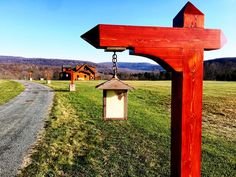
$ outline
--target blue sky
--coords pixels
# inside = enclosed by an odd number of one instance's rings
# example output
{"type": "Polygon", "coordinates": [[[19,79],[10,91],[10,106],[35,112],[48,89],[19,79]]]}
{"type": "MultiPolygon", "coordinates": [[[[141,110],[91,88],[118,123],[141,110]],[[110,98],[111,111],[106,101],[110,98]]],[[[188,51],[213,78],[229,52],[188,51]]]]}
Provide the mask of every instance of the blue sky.
{"type": "MultiPolygon", "coordinates": [[[[172,20],[182,7],[186,4],[187,0],[112,0],[47,0],[0,0],[0,55],[7,55],[29,57],[59,58],[85,60],[95,62],[99,62],[110,61],[112,54],[96,49],[80,38],[81,35],[93,27],[98,24],[118,24],[131,25],[154,26],[161,26],[172,27],[172,20]]],[[[205,14],[205,28],[213,28],[222,29],[227,39],[227,43],[222,49],[215,51],[205,52],[205,59],[210,59],[220,57],[236,57],[236,0],[191,0],[192,3],[205,14]]],[[[118,61],[135,62],[151,62],[151,60],[142,57],[132,56],[128,55],[128,51],[118,54],[118,61]]]]}

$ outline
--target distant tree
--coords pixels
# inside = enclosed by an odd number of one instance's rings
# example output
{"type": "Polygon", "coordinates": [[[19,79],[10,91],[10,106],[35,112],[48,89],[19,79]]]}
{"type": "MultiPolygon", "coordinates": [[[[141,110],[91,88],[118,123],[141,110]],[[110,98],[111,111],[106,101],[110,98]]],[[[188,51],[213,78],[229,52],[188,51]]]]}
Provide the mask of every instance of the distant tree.
{"type": "Polygon", "coordinates": [[[204,80],[213,80],[230,81],[235,81],[236,79],[235,75],[236,67],[236,58],[234,59],[221,59],[209,61],[206,61],[204,64],[204,80]]]}

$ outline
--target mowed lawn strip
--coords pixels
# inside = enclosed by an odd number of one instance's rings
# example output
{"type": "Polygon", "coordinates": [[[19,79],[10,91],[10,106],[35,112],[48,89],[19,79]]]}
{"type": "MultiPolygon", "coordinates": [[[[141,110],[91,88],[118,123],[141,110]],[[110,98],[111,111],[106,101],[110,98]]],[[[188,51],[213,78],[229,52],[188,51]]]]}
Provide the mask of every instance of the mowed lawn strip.
{"type": "Polygon", "coordinates": [[[204,83],[203,108],[203,135],[202,158],[202,176],[236,176],[236,160],[235,156],[236,152],[236,82],[224,82],[208,81],[204,83]]]}
{"type": "MultiPolygon", "coordinates": [[[[56,90],[54,106],[50,117],[46,124],[45,131],[34,152],[32,155],[32,159],[28,166],[22,170],[21,176],[170,176],[170,82],[131,81],[127,83],[136,88],[136,90],[129,92],[128,121],[102,121],[102,91],[97,90],[93,87],[102,81],[78,82],[76,83],[77,92],[68,92],[68,88],[69,82],[54,81],[51,86],[56,90]]],[[[235,163],[234,154],[236,153],[235,138],[227,133],[235,130],[235,109],[232,105],[236,103],[235,93],[236,87],[236,83],[229,83],[223,90],[220,83],[216,83],[217,87],[206,81],[205,88],[203,114],[203,147],[202,170],[202,176],[234,176],[235,172],[235,163]],[[214,99],[219,97],[211,93],[211,88],[215,88],[214,90],[219,93],[222,98],[225,98],[224,104],[229,104],[227,110],[221,110],[221,114],[226,114],[231,117],[223,116],[219,118],[217,107],[212,107],[213,104],[218,104],[214,99]],[[217,129],[223,126],[224,119],[232,119],[232,126],[222,131],[217,129]],[[207,109],[214,109],[210,113],[207,109]],[[213,125],[211,119],[216,120],[213,125]],[[232,92],[225,92],[225,89],[232,92]]]]}
{"type": "Polygon", "coordinates": [[[18,95],[23,91],[24,91],[25,87],[21,84],[17,82],[9,80],[0,80],[0,105],[1,105],[7,102],[11,99],[17,96],[18,95]]]}

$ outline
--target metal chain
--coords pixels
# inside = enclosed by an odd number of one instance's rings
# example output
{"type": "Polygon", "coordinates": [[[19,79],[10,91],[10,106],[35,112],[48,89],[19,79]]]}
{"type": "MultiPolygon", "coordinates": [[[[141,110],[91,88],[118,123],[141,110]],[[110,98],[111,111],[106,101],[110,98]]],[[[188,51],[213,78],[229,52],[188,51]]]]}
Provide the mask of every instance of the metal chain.
{"type": "Polygon", "coordinates": [[[117,78],[117,56],[115,50],[114,53],[112,56],[112,60],[113,66],[112,65],[113,74],[113,78],[117,78]]]}

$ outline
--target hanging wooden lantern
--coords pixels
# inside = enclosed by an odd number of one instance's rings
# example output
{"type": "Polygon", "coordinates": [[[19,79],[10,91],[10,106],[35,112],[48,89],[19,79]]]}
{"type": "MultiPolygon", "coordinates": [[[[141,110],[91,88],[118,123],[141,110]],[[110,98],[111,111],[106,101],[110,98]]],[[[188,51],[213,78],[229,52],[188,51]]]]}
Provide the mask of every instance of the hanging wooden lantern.
{"type": "Polygon", "coordinates": [[[134,89],[118,79],[117,74],[117,58],[116,51],[120,51],[118,52],[125,50],[122,48],[111,48],[113,49],[108,49],[105,51],[113,51],[114,53],[112,57],[113,67],[112,65],[113,74],[113,78],[103,83],[96,86],[97,89],[99,89],[103,90],[103,116],[104,120],[127,120],[128,116],[128,90],[134,89]]]}
{"type": "Polygon", "coordinates": [[[112,78],[112,79],[105,82],[96,86],[97,89],[99,89],[103,90],[103,116],[104,120],[127,120],[128,116],[128,90],[134,89],[133,88],[119,80],[118,78],[112,78]]]}

